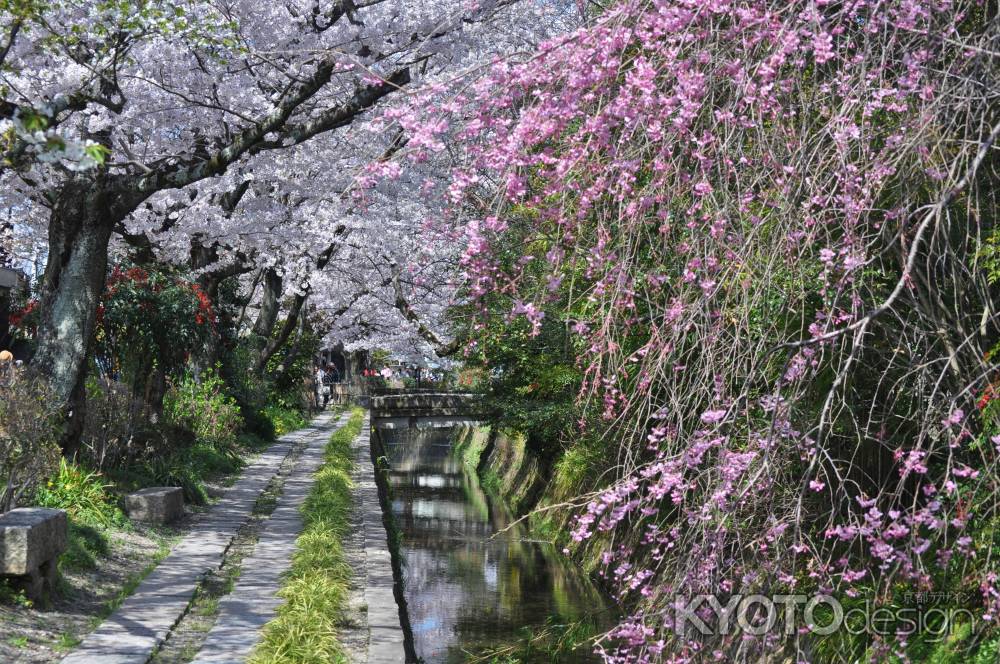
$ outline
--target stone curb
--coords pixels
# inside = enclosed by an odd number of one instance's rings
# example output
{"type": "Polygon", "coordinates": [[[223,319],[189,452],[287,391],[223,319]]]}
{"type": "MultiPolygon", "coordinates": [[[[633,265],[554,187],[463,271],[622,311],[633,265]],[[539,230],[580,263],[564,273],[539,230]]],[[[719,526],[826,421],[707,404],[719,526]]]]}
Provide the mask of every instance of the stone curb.
{"type": "Polygon", "coordinates": [[[366,571],[364,598],[368,611],[367,615],[369,636],[367,664],[399,664],[405,661],[404,634],[401,624],[399,610],[394,592],[394,579],[389,545],[382,512],[372,459],[370,422],[367,418],[362,432],[363,442],[356,455],[356,490],[363,514],[365,567],[366,571]]]}

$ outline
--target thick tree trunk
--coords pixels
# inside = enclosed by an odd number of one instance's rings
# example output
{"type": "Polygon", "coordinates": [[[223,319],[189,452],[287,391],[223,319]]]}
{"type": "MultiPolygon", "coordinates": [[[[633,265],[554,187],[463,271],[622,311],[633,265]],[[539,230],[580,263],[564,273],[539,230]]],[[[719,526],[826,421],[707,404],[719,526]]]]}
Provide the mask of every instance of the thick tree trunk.
{"type": "Polygon", "coordinates": [[[266,347],[275,326],[279,310],[280,298],[283,286],[283,281],[280,275],[272,268],[267,268],[263,274],[264,288],[260,310],[253,329],[253,341],[262,350],[266,347]]]}
{"type": "Polygon", "coordinates": [[[0,351],[5,350],[9,350],[12,346],[12,338],[10,334],[9,318],[10,314],[10,291],[0,286],[0,351]]]}
{"type": "Polygon", "coordinates": [[[266,345],[256,360],[254,369],[258,375],[262,375],[269,361],[285,344],[296,328],[303,307],[308,297],[308,293],[296,295],[290,308],[287,316],[277,336],[273,339],[268,340],[266,345]]]}
{"type": "MultiPolygon", "coordinates": [[[[214,243],[208,245],[202,244],[202,237],[197,234],[190,239],[190,261],[192,269],[199,270],[206,268],[218,260],[218,245],[214,243]]],[[[221,340],[218,335],[211,335],[202,349],[192,359],[192,364],[196,375],[200,375],[201,371],[213,367],[220,359],[222,355],[221,340]]],[[[219,280],[210,272],[206,272],[198,278],[197,283],[209,299],[216,311],[219,310],[217,299],[219,280]]]]}
{"type": "Polygon", "coordinates": [[[150,421],[154,423],[158,423],[162,420],[164,407],[164,401],[168,386],[165,371],[158,365],[152,371],[147,380],[144,400],[148,407],[150,421]]]}
{"type": "Polygon", "coordinates": [[[60,441],[65,455],[71,456],[76,453],[83,424],[86,370],[88,366],[88,352],[94,335],[97,308],[105,283],[108,247],[114,223],[103,188],[81,178],[66,183],[59,193],[52,210],[49,227],[49,251],[41,288],[40,315],[37,337],[37,348],[31,366],[47,381],[57,402],[63,410],[66,425],[60,441]]]}

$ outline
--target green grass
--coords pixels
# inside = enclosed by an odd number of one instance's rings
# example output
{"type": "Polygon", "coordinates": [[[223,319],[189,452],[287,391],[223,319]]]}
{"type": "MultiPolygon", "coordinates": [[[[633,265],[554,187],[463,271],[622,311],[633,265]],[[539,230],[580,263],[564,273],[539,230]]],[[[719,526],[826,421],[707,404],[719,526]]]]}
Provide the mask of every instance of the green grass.
{"type": "Polygon", "coordinates": [[[70,516],[67,544],[67,548],[59,557],[59,570],[87,570],[96,568],[98,559],[107,556],[110,551],[110,544],[106,529],[80,523],[70,516]]]}
{"type": "Polygon", "coordinates": [[[347,424],[334,433],[326,447],[325,460],[315,477],[315,482],[302,508],[304,528],[297,541],[291,568],[279,595],[287,601],[278,611],[278,617],[265,626],[262,640],[250,659],[251,664],[292,664],[346,662],[345,655],[336,635],[336,625],[344,610],[349,591],[350,569],[345,560],[341,542],[349,530],[352,483],[350,475],[353,467],[351,443],[361,430],[365,410],[355,407],[347,424]]]}
{"type": "Polygon", "coordinates": [[[29,608],[33,606],[33,602],[27,598],[23,589],[15,590],[11,584],[11,580],[6,578],[0,578],[0,604],[25,608],[29,608]]]}
{"type": "Polygon", "coordinates": [[[487,469],[483,474],[481,480],[481,485],[484,490],[493,495],[498,495],[501,493],[502,483],[501,478],[494,469],[487,469]]]}
{"type": "Polygon", "coordinates": [[[41,506],[66,510],[69,524],[67,549],[59,558],[60,570],[71,569],[76,570],[95,569],[98,559],[109,554],[108,533],[115,530],[126,530],[131,526],[118,504],[111,485],[105,476],[62,458],[57,472],[38,491],[33,502],[41,506]]]}
{"type": "Polygon", "coordinates": [[[474,472],[480,463],[482,454],[487,446],[491,432],[490,426],[474,426],[468,425],[459,433],[459,439],[454,442],[453,453],[465,466],[474,472]]]}
{"type": "Polygon", "coordinates": [[[123,527],[128,523],[124,513],[119,509],[111,492],[111,485],[102,474],[85,468],[61,458],[58,471],[38,490],[34,503],[40,506],[65,510],[70,518],[77,524],[102,528],[123,527]]]}
{"type": "Polygon", "coordinates": [[[67,633],[63,633],[53,642],[53,649],[59,652],[65,652],[71,650],[77,646],[82,642],[81,638],[73,634],[67,633]]]}

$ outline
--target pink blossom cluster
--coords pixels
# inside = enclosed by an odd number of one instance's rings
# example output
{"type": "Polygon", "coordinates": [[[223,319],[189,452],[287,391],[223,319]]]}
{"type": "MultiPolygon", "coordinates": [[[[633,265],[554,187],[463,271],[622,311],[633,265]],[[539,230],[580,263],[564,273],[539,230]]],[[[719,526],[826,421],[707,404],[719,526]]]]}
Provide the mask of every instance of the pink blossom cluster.
{"type": "MultiPolygon", "coordinates": [[[[600,548],[603,575],[626,613],[599,648],[608,661],[697,661],[712,647],[720,660],[754,658],[783,647],[806,659],[798,634],[789,641],[753,636],[705,641],[672,631],[668,611],[678,594],[795,588],[885,599],[895,583],[925,590],[949,574],[955,554],[974,560],[981,546],[965,532],[975,496],[993,495],[997,449],[977,445],[986,422],[966,417],[961,406],[982,387],[972,375],[960,390],[918,385],[912,428],[891,418],[878,402],[913,386],[876,384],[874,397],[859,397],[853,376],[866,369],[867,353],[926,359],[878,330],[891,307],[880,301],[921,303],[914,268],[885,257],[914,251],[917,214],[953,197],[962,170],[983,137],[975,132],[943,152],[941,135],[959,136],[987,122],[964,88],[991,53],[968,47],[975,4],[938,0],[630,0],[612,5],[583,29],[543,44],[529,59],[498,61],[486,76],[455,94],[444,114],[421,101],[400,114],[430,150],[445,133],[464,150],[446,191],[457,219],[465,219],[467,246],[462,262],[472,300],[500,290],[517,302],[509,315],[526,317],[536,332],[556,289],[573,280],[578,315],[571,328],[582,342],[583,402],[620,448],[617,479],[575,516],[573,546],[600,548]],[[504,269],[496,256],[508,230],[505,219],[527,209],[546,248],[504,269]],[[543,260],[548,287],[530,289],[526,271],[543,260]]],[[[979,578],[984,620],[994,620],[1000,605],[996,575],[979,578]]],[[[931,325],[912,347],[937,348],[931,325]]],[[[875,652],[904,652],[905,636],[875,652]]]]}

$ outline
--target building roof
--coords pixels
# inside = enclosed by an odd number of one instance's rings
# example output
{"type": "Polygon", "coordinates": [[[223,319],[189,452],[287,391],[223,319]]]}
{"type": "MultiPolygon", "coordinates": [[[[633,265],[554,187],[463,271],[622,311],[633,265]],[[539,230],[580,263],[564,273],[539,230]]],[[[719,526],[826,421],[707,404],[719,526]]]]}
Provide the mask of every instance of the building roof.
{"type": "Polygon", "coordinates": [[[6,268],[0,267],[0,288],[9,290],[17,286],[19,273],[17,271],[6,268]]]}

